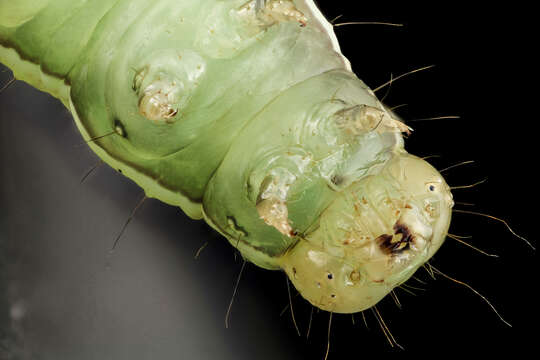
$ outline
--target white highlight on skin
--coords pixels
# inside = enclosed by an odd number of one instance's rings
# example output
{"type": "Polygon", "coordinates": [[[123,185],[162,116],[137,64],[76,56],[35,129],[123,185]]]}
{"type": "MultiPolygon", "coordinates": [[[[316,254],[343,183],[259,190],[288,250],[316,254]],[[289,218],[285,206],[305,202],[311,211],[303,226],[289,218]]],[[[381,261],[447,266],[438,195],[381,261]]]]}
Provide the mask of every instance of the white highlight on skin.
{"type": "Polygon", "coordinates": [[[178,97],[176,84],[163,81],[158,81],[151,84],[144,90],[144,94],[139,103],[139,112],[148,119],[155,122],[167,122],[177,114],[178,110],[173,105],[177,100],[176,98],[178,97]]]}
{"type": "Polygon", "coordinates": [[[285,169],[281,168],[278,168],[271,171],[271,180],[261,192],[259,201],[256,207],[259,215],[265,222],[266,224],[274,227],[283,234],[291,237],[293,233],[293,230],[288,220],[288,209],[286,203],[287,195],[291,184],[296,180],[295,176],[285,169]]]}
{"type": "Polygon", "coordinates": [[[299,22],[302,26],[306,25],[308,20],[301,11],[297,9],[292,1],[280,0],[271,0],[267,1],[265,7],[261,9],[257,9],[257,5],[255,0],[253,0],[242,6],[238,11],[238,15],[246,19],[250,19],[251,21],[264,28],[268,27],[280,22],[293,21],[299,22]]]}

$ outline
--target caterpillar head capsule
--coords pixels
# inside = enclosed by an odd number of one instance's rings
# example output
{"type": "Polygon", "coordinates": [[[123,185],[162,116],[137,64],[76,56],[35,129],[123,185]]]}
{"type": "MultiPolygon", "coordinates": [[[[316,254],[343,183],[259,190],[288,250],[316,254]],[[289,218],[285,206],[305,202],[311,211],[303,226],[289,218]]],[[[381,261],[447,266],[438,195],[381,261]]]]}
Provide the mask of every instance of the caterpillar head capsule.
{"type": "Polygon", "coordinates": [[[437,251],[444,241],[449,226],[453,202],[449,187],[439,173],[423,159],[399,151],[385,166],[380,173],[368,176],[352,184],[342,192],[322,214],[317,228],[306,234],[283,258],[282,266],[295,286],[306,299],[319,308],[338,313],[352,313],[364,310],[374,305],[394,288],[404,282],[437,251]]]}

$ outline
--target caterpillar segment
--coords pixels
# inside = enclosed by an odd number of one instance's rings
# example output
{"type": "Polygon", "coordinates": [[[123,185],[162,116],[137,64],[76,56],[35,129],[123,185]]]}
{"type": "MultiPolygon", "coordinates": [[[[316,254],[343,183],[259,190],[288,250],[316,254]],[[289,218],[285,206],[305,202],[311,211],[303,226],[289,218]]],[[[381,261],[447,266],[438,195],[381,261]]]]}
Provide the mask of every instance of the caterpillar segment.
{"type": "Polygon", "coordinates": [[[0,61],[10,66],[16,77],[59,98],[71,112],[82,135],[97,156],[142,187],[147,196],[181,208],[189,217],[205,220],[239,250],[245,259],[267,269],[284,270],[303,297],[322,310],[340,313],[352,313],[369,308],[408,278],[438,250],[447,235],[453,203],[450,189],[439,173],[429,163],[405,152],[402,134],[411,130],[384,107],[374,94],[352,71],[348,60],[341,54],[335,34],[312,0],[159,0],[150,2],[141,0],[21,0],[16,2],[0,0],[0,61]]]}

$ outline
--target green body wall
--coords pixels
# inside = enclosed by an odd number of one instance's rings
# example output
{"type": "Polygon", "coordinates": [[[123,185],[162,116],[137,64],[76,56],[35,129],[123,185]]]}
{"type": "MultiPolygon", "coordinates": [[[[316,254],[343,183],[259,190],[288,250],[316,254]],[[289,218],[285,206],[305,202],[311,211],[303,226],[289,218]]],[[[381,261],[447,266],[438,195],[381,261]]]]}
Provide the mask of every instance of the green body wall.
{"type": "MultiPolygon", "coordinates": [[[[280,21],[267,27],[244,21],[230,14],[243,5],[246,0],[90,0],[26,0],[20,1],[0,0],[0,61],[12,68],[16,77],[56,96],[70,109],[83,136],[100,158],[139,184],[147,195],[180,207],[194,219],[203,218],[230,241],[250,261],[269,269],[279,268],[275,260],[297,242],[297,237],[283,234],[262,220],[256,210],[257,199],[265,178],[275,168],[286,169],[298,179],[289,190],[288,202],[289,218],[295,233],[303,233],[315,225],[318,217],[336,195],[326,168],[346,162],[350,145],[337,144],[333,149],[320,128],[313,129],[314,119],[325,118],[342,109],[356,105],[367,105],[383,109],[372,92],[347,68],[343,56],[329,45],[328,36],[308,17],[307,27],[295,21],[280,21]],[[172,122],[158,123],[150,121],[139,112],[140,88],[152,75],[154,80],[162,77],[182,85],[179,111],[172,122]]],[[[389,152],[402,145],[395,135],[382,134],[363,139],[375,152],[356,159],[365,168],[386,161],[389,152]]]]}

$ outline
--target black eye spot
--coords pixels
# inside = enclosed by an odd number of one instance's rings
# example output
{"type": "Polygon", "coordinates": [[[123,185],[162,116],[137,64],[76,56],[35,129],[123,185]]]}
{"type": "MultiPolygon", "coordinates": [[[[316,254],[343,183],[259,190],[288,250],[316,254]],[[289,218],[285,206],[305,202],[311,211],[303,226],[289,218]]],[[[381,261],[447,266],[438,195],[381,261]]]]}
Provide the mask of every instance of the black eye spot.
{"type": "Polygon", "coordinates": [[[331,294],[331,297],[334,298],[337,296],[335,294],[331,294]]]}
{"type": "Polygon", "coordinates": [[[435,186],[434,185],[430,185],[429,188],[430,191],[434,191],[435,190],[435,186]]]}
{"type": "Polygon", "coordinates": [[[329,273],[327,276],[329,280],[332,280],[333,278],[333,274],[329,273]]]}

